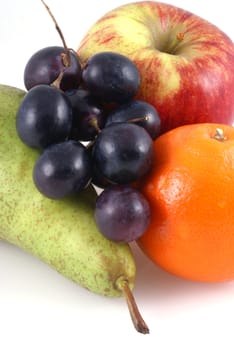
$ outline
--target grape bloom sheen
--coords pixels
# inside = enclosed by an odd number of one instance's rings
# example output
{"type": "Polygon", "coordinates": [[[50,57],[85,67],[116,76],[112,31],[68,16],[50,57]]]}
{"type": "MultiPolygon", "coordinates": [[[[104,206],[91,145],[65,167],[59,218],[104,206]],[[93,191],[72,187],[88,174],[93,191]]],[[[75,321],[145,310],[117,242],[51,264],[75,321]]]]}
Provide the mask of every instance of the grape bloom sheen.
{"type": "Polygon", "coordinates": [[[24,97],[17,113],[16,126],[18,134],[22,141],[30,147],[41,148],[45,148],[50,145],[56,143],[61,142],[66,140],[70,132],[72,125],[72,108],[69,100],[63,92],[53,87],[45,85],[38,85],[31,89],[24,97]]]}
{"type": "Polygon", "coordinates": [[[160,135],[161,121],[158,113],[154,107],[150,104],[144,101],[138,100],[132,100],[127,103],[121,105],[109,114],[106,122],[105,126],[108,126],[114,123],[125,122],[133,122],[142,127],[146,129],[146,130],[152,138],[153,140],[160,135]]]}
{"type": "Polygon", "coordinates": [[[140,76],[136,66],[132,61],[125,56],[114,52],[101,52],[91,56],[82,72],[82,77],[85,84],[89,91],[94,95],[98,97],[101,101],[122,103],[127,101],[134,97],[140,84],[140,76]]]}
{"type": "Polygon", "coordinates": [[[46,47],[38,51],[32,55],[27,64],[25,68],[24,75],[24,83],[27,90],[29,90],[33,87],[37,85],[44,84],[49,85],[53,83],[58,77],[63,70],[65,71],[62,79],[60,88],[65,91],[65,90],[77,88],[79,87],[81,80],[81,66],[77,56],[74,52],[69,52],[71,63],[71,65],[65,69],[63,58],[66,53],[65,49],[63,47],[55,46],[46,47]]]}
{"type": "Polygon", "coordinates": [[[102,106],[97,99],[93,96],[87,91],[80,89],[78,90],[70,90],[66,92],[66,96],[68,97],[70,101],[72,106],[73,116],[73,120],[71,134],[71,138],[75,140],[84,141],[89,141],[94,139],[98,132],[98,130],[103,128],[105,124],[105,119],[104,112],[102,106]]]}
{"type": "Polygon", "coordinates": [[[115,123],[105,128],[98,134],[93,147],[92,157],[95,165],[100,174],[101,174],[109,181],[114,184],[128,184],[137,180],[148,173],[151,168],[153,160],[153,143],[152,139],[148,133],[143,127],[130,123],[115,123]]]}
{"type": "Polygon", "coordinates": [[[109,239],[118,242],[130,242],[140,237],[146,230],[150,222],[151,215],[149,203],[141,193],[135,189],[129,186],[112,186],[103,190],[97,199],[95,210],[95,217],[96,223],[101,233],[109,239]]]}
{"type": "Polygon", "coordinates": [[[72,193],[76,193],[84,189],[90,181],[91,177],[91,164],[89,154],[86,148],[79,142],[71,140],[69,141],[55,144],[47,148],[39,157],[34,167],[33,174],[33,179],[36,186],[41,193],[50,198],[57,199],[62,198],[72,193]]]}

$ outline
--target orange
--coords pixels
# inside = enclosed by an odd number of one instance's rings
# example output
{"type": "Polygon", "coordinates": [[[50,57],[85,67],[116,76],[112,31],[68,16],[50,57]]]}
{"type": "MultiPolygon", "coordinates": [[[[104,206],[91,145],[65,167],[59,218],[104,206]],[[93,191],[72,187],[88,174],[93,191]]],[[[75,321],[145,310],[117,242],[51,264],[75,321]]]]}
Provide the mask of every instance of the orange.
{"type": "Polygon", "coordinates": [[[153,169],[140,185],[140,189],[150,202],[152,213],[152,218],[150,226],[146,233],[139,239],[138,244],[148,257],[164,269],[171,273],[184,278],[199,281],[213,282],[230,280],[234,279],[234,128],[226,125],[210,124],[196,124],[178,127],[160,136],[154,143],[155,156],[153,169]]]}

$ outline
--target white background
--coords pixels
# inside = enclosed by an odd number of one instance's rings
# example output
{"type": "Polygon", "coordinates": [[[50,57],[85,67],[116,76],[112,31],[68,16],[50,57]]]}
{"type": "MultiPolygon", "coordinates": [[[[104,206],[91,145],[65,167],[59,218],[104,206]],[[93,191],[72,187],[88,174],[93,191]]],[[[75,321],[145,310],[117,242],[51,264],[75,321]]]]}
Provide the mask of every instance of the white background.
{"type": "MultiPolygon", "coordinates": [[[[223,349],[228,350],[234,348],[233,326],[234,322],[234,283],[209,284],[186,281],[170,275],[155,266],[133,244],[133,249],[136,259],[138,273],[134,293],[140,309],[150,328],[150,335],[137,334],[132,325],[124,299],[112,299],[93,294],[82,288],[60,275],[42,262],[5,242],[0,241],[0,350],[47,350],[100,349],[104,350],[127,349],[167,350],[176,349],[184,350],[191,349],[223,349]]],[[[0,83],[23,88],[23,70],[28,59],[38,49],[51,45],[62,45],[51,20],[39,0],[1,0],[0,13],[0,83]]],[[[77,48],[80,41],[88,29],[98,18],[109,10],[126,2],[121,0],[98,1],[90,0],[81,1],[75,0],[47,0],[49,5],[63,31],[69,47],[77,48]]],[[[169,0],[170,3],[187,9],[205,18],[214,23],[234,39],[232,2],[228,0],[219,1],[169,0]]]]}

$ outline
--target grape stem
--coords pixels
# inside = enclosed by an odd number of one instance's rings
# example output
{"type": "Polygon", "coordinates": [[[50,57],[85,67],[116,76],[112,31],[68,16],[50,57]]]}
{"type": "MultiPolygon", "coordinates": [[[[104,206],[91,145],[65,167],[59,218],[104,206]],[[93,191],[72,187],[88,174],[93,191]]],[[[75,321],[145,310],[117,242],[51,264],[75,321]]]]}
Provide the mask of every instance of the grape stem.
{"type": "Polygon", "coordinates": [[[60,73],[56,79],[56,80],[51,83],[51,86],[56,88],[59,89],[60,89],[61,82],[64,75],[65,69],[63,69],[60,73]]]}
{"type": "Polygon", "coordinates": [[[136,123],[146,121],[148,121],[149,117],[147,116],[142,116],[144,117],[139,117],[133,118],[128,120],[128,122],[132,123],[136,123]]]}
{"type": "Polygon", "coordinates": [[[71,64],[70,51],[67,46],[65,39],[61,30],[55,18],[47,4],[46,4],[44,0],[41,0],[41,1],[45,7],[47,11],[52,19],[55,25],[55,27],[62,41],[64,49],[65,49],[66,55],[64,56],[62,56],[63,63],[65,67],[69,67],[71,64]]]}
{"type": "Polygon", "coordinates": [[[97,118],[94,116],[93,118],[92,115],[89,121],[89,125],[93,127],[98,133],[102,131],[101,130],[98,124],[97,118]]]}
{"type": "Polygon", "coordinates": [[[118,290],[120,290],[125,298],[133,324],[136,330],[140,333],[145,334],[149,334],[150,332],[148,327],[141,315],[137,305],[134,297],[129,286],[129,285],[128,281],[121,276],[116,282],[116,286],[118,290]]]}

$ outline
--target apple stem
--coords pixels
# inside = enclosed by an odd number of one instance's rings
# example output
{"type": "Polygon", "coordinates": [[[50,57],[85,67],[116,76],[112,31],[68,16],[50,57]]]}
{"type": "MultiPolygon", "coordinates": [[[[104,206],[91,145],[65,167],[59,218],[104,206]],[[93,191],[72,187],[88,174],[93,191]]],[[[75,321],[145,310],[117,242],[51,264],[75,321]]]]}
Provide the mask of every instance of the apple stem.
{"type": "Polygon", "coordinates": [[[65,67],[69,67],[71,64],[70,51],[67,46],[65,39],[61,30],[55,18],[47,4],[46,4],[44,0],[41,0],[41,1],[45,7],[47,11],[52,19],[55,25],[55,27],[62,41],[64,49],[65,49],[66,54],[63,54],[62,56],[62,60],[65,67]]]}
{"type": "Polygon", "coordinates": [[[185,41],[184,44],[182,43],[184,39],[185,35],[184,33],[180,32],[176,34],[175,39],[170,41],[169,45],[166,50],[165,52],[166,52],[173,55],[174,53],[175,55],[178,49],[178,46],[181,50],[182,45],[185,45],[185,41]]]}
{"type": "Polygon", "coordinates": [[[118,290],[120,290],[125,298],[133,324],[136,330],[140,333],[145,334],[149,334],[149,329],[147,325],[143,319],[140,313],[137,305],[133,295],[129,286],[129,284],[127,280],[121,276],[116,282],[116,286],[118,290]]]}
{"type": "Polygon", "coordinates": [[[181,32],[177,33],[176,36],[177,40],[182,41],[184,38],[185,34],[181,32]]]}

